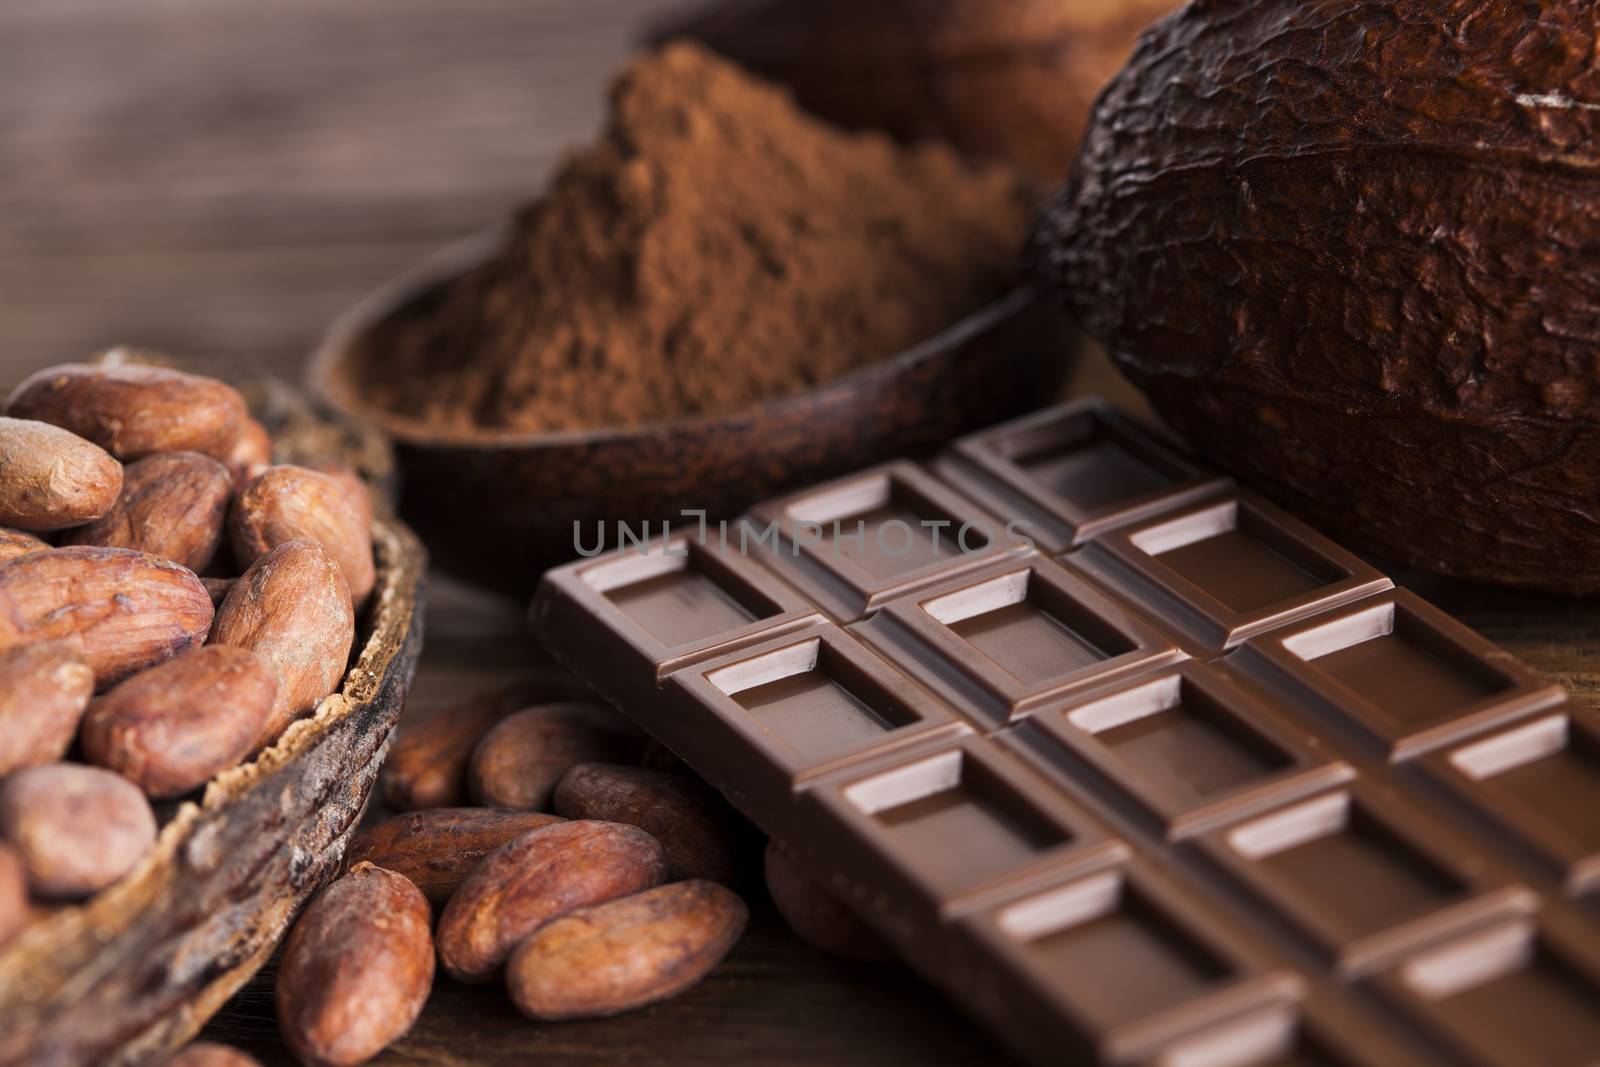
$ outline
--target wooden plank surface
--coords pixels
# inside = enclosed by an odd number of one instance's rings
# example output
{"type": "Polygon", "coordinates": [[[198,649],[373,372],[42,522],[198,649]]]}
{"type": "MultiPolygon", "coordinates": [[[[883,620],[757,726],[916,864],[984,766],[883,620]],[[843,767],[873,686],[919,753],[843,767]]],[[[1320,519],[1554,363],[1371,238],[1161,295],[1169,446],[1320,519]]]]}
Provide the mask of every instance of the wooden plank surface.
{"type": "MultiPolygon", "coordinates": [[[[330,316],[433,249],[495,222],[537,187],[565,146],[585,137],[601,115],[601,88],[645,20],[674,6],[645,0],[6,0],[0,9],[0,381],[123,340],[152,344],[235,375],[290,374],[330,316]]],[[[757,899],[754,927],[726,966],[685,998],[608,1022],[535,1027],[518,1019],[499,990],[441,983],[417,1029],[378,1061],[391,1064],[959,1064],[996,1062],[995,1046],[916,980],[897,972],[837,963],[805,949],[757,899]]],[[[1409,577],[1423,593],[1593,701],[1599,689],[1600,607],[1409,577]]],[[[523,634],[520,605],[435,581],[427,651],[408,716],[424,716],[472,689],[513,676],[534,656],[523,634]]],[[[243,1045],[269,1064],[288,1063],[271,1017],[269,972],[250,987],[209,1027],[208,1035],[243,1045]]],[[[1088,360],[1075,383],[1137,403],[1099,361],[1088,360]]]]}

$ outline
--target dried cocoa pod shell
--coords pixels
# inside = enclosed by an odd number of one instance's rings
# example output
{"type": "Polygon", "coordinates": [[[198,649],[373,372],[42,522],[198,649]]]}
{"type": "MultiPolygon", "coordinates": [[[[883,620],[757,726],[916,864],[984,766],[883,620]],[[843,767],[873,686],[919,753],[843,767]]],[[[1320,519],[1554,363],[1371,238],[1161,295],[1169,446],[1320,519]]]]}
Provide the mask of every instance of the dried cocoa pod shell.
{"type": "Polygon", "coordinates": [[[707,785],[692,778],[618,764],[586,763],[574,766],[561,778],[553,797],[554,812],[567,818],[619,822],[639,827],[660,841],[667,856],[669,880],[676,881],[698,879],[731,884],[735,874],[735,819],[725,800],[707,785]]]}
{"type": "Polygon", "coordinates": [[[249,412],[239,392],[221,381],[168,368],[131,363],[101,364],[64,364],[42,370],[26,379],[11,394],[5,405],[6,415],[52,423],[97,444],[119,459],[130,460],[160,451],[195,451],[223,460],[230,455],[249,412]]]}
{"type": "Polygon", "coordinates": [[[241,490],[251,481],[262,474],[272,465],[274,444],[271,434],[259,421],[249,417],[241,426],[238,436],[228,455],[223,459],[232,477],[235,490],[241,490]]]}
{"type": "Polygon", "coordinates": [[[1054,180],[1064,173],[1075,154],[1096,95],[1125,62],[1143,28],[1179,6],[1182,0],[876,0],[868,5],[837,0],[722,0],[660,27],[657,37],[694,36],[749,69],[790,86],[803,107],[844,127],[882,129],[903,141],[943,140],[970,155],[1004,160],[1054,180]]]}
{"type": "Polygon", "coordinates": [[[451,897],[440,918],[436,937],[442,966],[452,977],[464,982],[484,982],[493,978],[517,944],[547,923],[575,909],[604,902],[653,887],[665,877],[665,854],[659,842],[637,828],[619,824],[584,821],[559,823],[525,833],[492,854],[474,870],[451,897]]]}
{"type": "Polygon", "coordinates": [[[16,647],[0,653],[0,777],[22,768],[58,761],[68,750],[94,691],[94,673],[87,663],[67,642],[46,642],[16,647]]]}
{"type": "Polygon", "coordinates": [[[62,640],[76,650],[93,669],[98,687],[105,688],[138,671],[175,656],[203,642],[214,614],[209,595],[194,573],[170,561],[127,549],[75,546],[21,556],[0,565],[0,650],[43,641],[62,640]]]}
{"type": "Polygon", "coordinates": [[[400,815],[360,832],[351,842],[345,861],[349,867],[366,861],[409,878],[433,904],[444,904],[483,859],[523,833],[563,821],[559,816],[544,813],[477,808],[434,808],[400,815]]]}
{"type": "Polygon", "coordinates": [[[514,952],[507,965],[508,991],[518,1010],[536,1021],[609,1017],[675,996],[699,982],[723,960],[742,934],[749,912],[741,899],[723,886],[705,881],[688,881],[664,886],[571,913],[544,926],[514,952]]]}
{"type": "Polygon", "coordinates": [[[403,876],[363,863],[333,882],[313,900],[296,923],[286,943],[275,986],[275,1004],[281,1034],[298,1060],[313,1067],[346,1067],[367,1061],[409,1030],[420,1013],[433,984],[434,962],[430,907],[420,891],[403,876]]]}
{"type": "Polygon", "coordinates": [[[30,915],[26,872],[21,855],[11,846],[0,841],[0,945],[26,925],[30,915]]]}
{"type": "Polygon", "coordinates": [[[595,704],[559,703],[524,709],[508,716],[491,728],[475,746],[468,768],[469,787],[476,802],[485,806],[530,810],[546,808],[561,777],[575,764],[586,762],[632,761],[638,757],[642,743],[637,733],[608,709],[595,704]]]}
{"type": "Polygon", "coordinates": [[[125,467],[122,490],[114,506],[96,521],[71,531],[64,539],[64,544],[127,548],[168,559],[198,573],[209,564],[219,544],[232,490],[232,478],[227,468],[216,460],[196,452],[169,452],[150,455],[125,467]]]}
{"type": "Polygon", "coordinates": [[[99,518],[115,505],[123,480],[123,467],[109,453],[86,440],[47,422],[0,416],[0,523],[26,531],[53,531],[79,525],[99,518]]]}
{"type": "Polygon", "coordinates": [[[0,526],[0,564],[15,557],[49,549],[51,546],[43,540],[23,531],[0,526]]]}
{"type": "Polygon", "coordinates": [[[1040,290],[1059,293],[1166,421],[1206,457],[1351,547],[1457,577],[1578,595],[1600,593],[1600,348],[1590,250],[1600,241],[1600,91],[1595,74],[1596,5],[1580,0],[1524,5],[1267,1],[1253,4],[1195,3],[1153,28],[1100,101],[1073,176],[1041,215],[1030,244],[1040,290]]]}
{"type": "MultiPolygon", "coordinates": [[[[361,648],[338,693],[251,762],[223,773],[208,784],[200,800],[173,807],[152,851],[132,874],[83,904],[35,911],[27,928],[0,947],[0,1063],[8,1067],[141,1067],[172,1054],[267,961],[299,906],[338,871],[345,847],[368,797],[411,679],[421,635],[422,548],[414,536],[387,514],[373,524],[379,581],[366,612],[361,648]]],[[[337,432],[303,417],[288,430],[271,423],[284,455],[304,462],[359,438],[376,463],[386,447],[375,433],[348,427],[337,432]]]]}
{"type": "Polygon", "coordinates": [[[504,688],[479,694],[417,723],[403,723],[381,775],[384,800],[392,809],[405,810],[460,806],[468,802],[467,768],[474,748],[486,732],[496,723],[513,712],[536,704],[592,699],[593,693],[572,675],[562,671],[548,671],[504,688]]]}
{"type": "Polygon", "coordinates": [[[217,611],[210,642],[248,649],[262,656],[273,668],[279,682],[271,714],[258,741],[264,744],[275,738],[291,723],[336,689],[344,674],[354,638],[354,618],[347,589],[334,558],[317,542],[301,539],[279,545],[257,559],[233,587],[217,611]]]}
{"type": "Polygon", "coordinates": [[[899,959],[892,947],[834,896],[789,853],[775,842],[769,842],[765,856],[765,873],[768,890],[776,908],[797,936],[827,954],[870,963],[889,963],[899,959]]]}
{"type": "Polygon", "coordinates": [[[85,759],[118,772],[155,798],[176,797],[197,788],[224,769],[237,765],[253,750],[273,709],[278,684],[272,666],[256,652],[224,645],[198,648],[127,679],[94,701],[83,721],[80,738],[85,759]]]}
{"type": "Polygon", "coordinates": [[[157,823],[147,800],[130,781],[110,771],[77,764],[58,763],[21,770],[0,781],[0,838],[12,844],[22,859],[31,893],[48,899],[77,899],[95,893],[123,877],[147,852],[156,839],[157,823]]]}
{"type": "Polygon", "coordinates": [[[165,1062],[164,1067],[262,1067],[256,1059],[239,1050],[223,1044],[202,1041],[192,1043],[165,1062]]]}
{"type": "Polygon", "coordinates": [[[371,500],[364,487],[353,485],[338,477],[301,467],[287,465],[270,468],[246,486],[235,501],[227,524],[236,561],[246,567],[271,549],[295,539],[309,539],[322,545],[337,561],[356,604],[363,603],[373,586],[374,574],[370,535],[372,516],[371,500]]]}

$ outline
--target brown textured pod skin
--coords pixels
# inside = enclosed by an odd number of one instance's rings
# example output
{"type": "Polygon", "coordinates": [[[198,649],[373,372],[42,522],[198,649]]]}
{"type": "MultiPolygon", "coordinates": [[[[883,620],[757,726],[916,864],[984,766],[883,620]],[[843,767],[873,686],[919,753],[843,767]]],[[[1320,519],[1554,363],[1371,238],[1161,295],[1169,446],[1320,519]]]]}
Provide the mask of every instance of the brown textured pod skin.
{"type": "Polygon", "coordinates": [[[1030,243],[1039,278],[1058,290],[1167,421],[1207,457],[1353,546],[1445,574],[1570,594],[1600,593],[1600,313],[1591,252],[1600,241],[1600,7],[1583,0],[1518,5],[1469,0],[1330,0],[1315,5],[1271,0],[1254,4],[1196,3],[1152,29],[1100,102],[1072,179],[1043,212],[1030,243]]]}
{"type": "Polygon", "coordinates": [[[897,960],[897,955],[885,941],[825,888],[788,852],[774,842],[769,842],[765,855],[765,872],[767,888],[776,908],[796,935],[814,947],[828,954],[870,963],[887,963],[897,960]]]}
{"type": "Polygon", "coordinates": [[[217,611],[210,642],[248,649],[262,656],[274,669],[278,685],[271,713],[258,740],[262,745],[277,737],[289,724],[335,690],[344,674],[354,637],[354,619],[348,591],[335,561],[317,542],[297,539],[278,546],[256,560],[232,588],[217,611]]]}
{"type": "Polygon", "coordinates": [[[0,563],[19,556],[47,549],[51,546],[37,537],[24,531],[0,527],[0,563]]]}
{"type": "Polygon", "coordinates": [[[104,516],[85,526],[72,530],[63,541],[67,544],[127,548],[169,559],[197,572],[208,566],[219,544],[232,490],[232,477],[221,462],[193,451],[152,454],[125,467],[122,491],[114,506],[104,516]]]}
{"type": "Polygon", "coordinates": [[[968,154],[1004,159],[1052,180],[1064,173],[1078,145],[1096,95],[1127,59],[1140,31],[1182,0],[880,0],[865,4],[841,0],[719,0],[689,18],[662,25],[657,36],[693,35],[746,67],[792,86],[801,105],[845,127],[885,129],[903,141],[945,140],[968,154]]]}
{"type": "Polygon", "coordinates": [[[194,1042],[166,1061],[163,1067],[260,1067],[259,1061],[235,1048],[214,1042],[194,1042]]]}
{"type": "Polygon", "coordinates": [[[94,671],[67,642],[46,642],[18,647],[0,653],[0,777],[22,768],[41,765],[60,759],[69,748],[94,690],[94,671]]]}
{"type": "Polygon", "coordinates": [[[22,858],[32,894],[51,899],[76,899],[101,890],[126,874],[145,854],[156,838],[156,821],[146,798],[130,781],[110,771],[77,764],[57,763],[18,771],[0,782],[0,837],[11,843],[22,858]]]}
{"type": "Polygon", "coordinates": [[[519,1011],[536,1020],[558,1020],[612,1016],[672,997],[699,982],[723,960],[742,934],[749,912],[741,899],[719,884],[686,880],[592,907],[580,909],[542,928],[514,952],[507,966],[508,991],[519,1011]]]}
{"type": "Polygon", "coordinates": [[[469,787],[476,802],[485,806],[530,810],[548,807],[558,782],[571,767],[582,762],[636,759],[644,746],[641,738],[608,709],[595,704],[561,703],[528,708],[507,716],[484,735],[473,751],[468,772],[469,787]]]}
{"type": "Polygon", "coordinates": [[[26,871],[21,857],[13,847],[0,841],[0,943],[4,942],[26,925],[29,915],[29,906],[26,871]]]}
{"type": "Polygon", "coordinates": [[[155,798],[175,797],[200,786],[217,773],[242,761],[252,750],[272,711],[278,683],[270,663],[254,652],[230,646],[215,645],[199,648],[123,681],[93,703],[83,721],[80,738],[85,759],[118,772],[155,798]]]}
{"type": "Polygon", "coordinates": [[[39,371],[17,386],[6,402],[6,415],[41,420],[64,428],[101,446],[119,459],[134,459],[159,451],[197,451],[222,460],[230,455],[248,414],[243,397],[230,386],[217,380],[160,367],[130,363],[115,365],[64,364],[39,371]]]}
{"type": "Polygon", "coordinates": [[[299,918],[286,943],[275,986],[276,1010],[282,1035],[297,1059],[311,1067],[345,1067],[367,1061],[411,1028],[431,991],[435,967],[429,904],[417,888],[400,875],[369,864],[357,866],[322,891],[299,918]]]}
{"type": "Polygon", "coordinates": [[[474,748],[489,728],[511,713],[538,703],[592,699],[593,693],[576,678],[562,671],[549,671],[502,689],[481,693],[441,711],[415,725],[404,725],[380,777],[385,802],[392,808],[405,811],[441,807],[458,807],[468,802],[467,768],[474,748]]]}
{"type": "Polygon", "coordinates": [[[77,546],[30,554],[0,564],[0,650],[47,640],[63,640],[80,653],[94,672],[98,687],[104,688],[140,670],[166,660],[202,643],[215,614],[208,594],[196,575],[173,562],[126,549],[77,546]]]}
{"type": "Polygon", "coordinates": [[[371,591],[375,577],[371,545],[372,511],[370,497],[358,481],[300,467],[285,465],[270,468],[246,486],[235,501],[228,522],[230,539],[238,564],[247,566],[271,549],[294,539],[309,539],[322,545],[337,561],[355,602],[360,605],[371,591]]]}
{"type": "Polygon", "coordinates": [[[665,854],[657,840],[637,828],[619,824],[582,821],[555,824],[526,833],[496,851],[471,873],[451,898],[440,919],[437,934],[440,961],[449,975],[463,982],[484,982],[492,979],[516,946],[545,924],[577,908],[594,905],[654,887],[666,876],[665,854]]]}
{"type": "Polygon", "coordinates": [[[444,904],[483,859],[523,833],[563,821],[559,816],[543,813],[473,808],[435,808],[399,815],[361,832],[352,840],[345,859],[349,867],[366,861],[409,878],[433,904],[444,904]]]}
{"type": "Polygon", "coordinates": [[[121,464],[101,447],[47,422],[0,416],[0,523],[26,531],[53,531],[83,524],[101,517],[113,507],[122,488],[123,472],[121,464]]]}
{"type": "Polygon", "coordinates": [[[553,807],[557,814],[573,819],[589,819],[624,823],[639,827],[660,841],[667,856],[669,880],[677,881],[697,879],[731,884],[735,874],[734,815],[721,796],[708,786],[689,777],[618,764],[586,763],[571,767],[555,789],[553,807]]]}

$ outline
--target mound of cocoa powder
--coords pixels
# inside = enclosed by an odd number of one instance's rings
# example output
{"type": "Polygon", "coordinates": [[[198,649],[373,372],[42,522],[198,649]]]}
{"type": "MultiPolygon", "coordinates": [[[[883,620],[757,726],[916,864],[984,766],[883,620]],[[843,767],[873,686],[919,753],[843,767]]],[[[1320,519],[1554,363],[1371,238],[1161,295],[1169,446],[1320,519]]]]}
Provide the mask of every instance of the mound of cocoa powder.
{"type": "Polygon", "coordinates": [[[734,409],[840,375],[923,340],[1014,285],[1014,258],[1030,209],[1029,191],[1014,173],[994,168],[976,169],[941,146],[902,148],[876,135],[847,134],[800,113],[787,95],[692,44],[676,44],[638,59],[612,87],[610,126],[598,143],[566,161],[545,197],[520,211],[503,251],[420,308],[377,329],[354,367],[369,403],[456,432],[476,428],[542,431],[625,424],[734,409]]]}

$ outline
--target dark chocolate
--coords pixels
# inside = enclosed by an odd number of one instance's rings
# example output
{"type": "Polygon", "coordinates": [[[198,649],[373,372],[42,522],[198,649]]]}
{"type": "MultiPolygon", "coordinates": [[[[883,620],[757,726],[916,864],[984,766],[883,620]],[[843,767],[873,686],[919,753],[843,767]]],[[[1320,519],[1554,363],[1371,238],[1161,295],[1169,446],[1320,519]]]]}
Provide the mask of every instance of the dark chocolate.
{"type": "Polygon", "coordinates": [[[1040,413],[958,442],[928,470],[905,461],[869,470],[757,507],[727,542],[633,548],[549,572],[534,606],[535,626],[548,647],[776,837],[927,977],[1029,1061],[1173,1067],[1420,1067],[1466,1061],[1500,1067],[1578,1067],[1600,1059],[1600,717],[1507,654],[1283,512],[1227,483],[1094,400],[1040,413]],[[895,552],[880,551],[875,532],[901,523],[912,536],[895,552]],[[950,535],[961,523],[1012,532],[956,545],[950,535]],[[861,538],[821,533],[834,521],[863,524],[861,538]],[[920,522],[944,522],[937,544],[920,522]]]}

